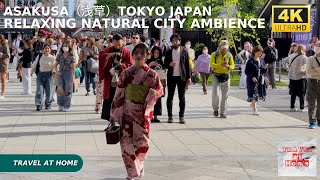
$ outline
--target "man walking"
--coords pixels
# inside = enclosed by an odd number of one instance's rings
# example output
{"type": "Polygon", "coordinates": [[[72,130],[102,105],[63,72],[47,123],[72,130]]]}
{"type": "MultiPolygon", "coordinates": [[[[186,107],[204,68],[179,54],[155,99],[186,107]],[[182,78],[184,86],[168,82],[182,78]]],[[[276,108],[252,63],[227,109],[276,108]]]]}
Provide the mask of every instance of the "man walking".
{"type": "Polygon", "coordinates": [[[307,78],[308,76],[307,86],[308,92],[307,90],[308,102],[308,109],[309,121],[310,125],[309,128],[314,130],[316,121],[317,121],[317,124],[320,128],[320,41],[318,41],[315,45],[314,49],[315,55],[308,58],[307,63],[307,78]],[[314,114],[315,109],[316,107],[316,113],[314,117],[314,114]],[[316,102],[317,99],[317,104],[316,102]]]}
{"type": "Polygon", "coordinates": [[[181,124],[185,124],[184,114],[185,110],[185,93],[187,85],[191,83],[191,74],[189,62],[189,57],[188,52],[184,49],[180,47],[181,42],[181,38],[179,34],[173,34],[170,38],[172,45],[172,49],[166,52],[164,63],[164,67],[169,70],[167,74],[168,96],[167,101],[168,119],[168,123],[173,123],[173,117],[172,110],[174,93],[177,85],[178,87],[179,105],[180,109],[179,114],[179,121],[181,124]]]}
{"type": "Polygon", "coordinates": [[[213,70],[213,78],[212,83],[213,87],[212,94],[212,105],[214,112],[214,116],[218,118],[219,112],[219,102],[218,87],[220,87],[221,91],[220,113],[220,117],[222,118],[226,118],[227,102],[230,86],[230,70],[233,70],[235,67],[234,60],[232,55],[229,51],[228,53],[229,48],[228,41],[224,40],[219,43],[219,48],[216,52],[212,53],[210,60],[210,66],[213,70]]]}
{"type": "Polygon", "coordinates": [[[272,85],[272,89],[276,89],[275,82],[275,74],[276,62],[278,58],[278,52],[276,48],[275,47],[275,43],[274,39],[270,38],[269,38],[267,43],[268,45],[269,46],[264,49],[264,56],[263,54],[262,59],[264,59],[265,64],[268,64],[268,75],[270,82],[271,87],[272,85]]]}

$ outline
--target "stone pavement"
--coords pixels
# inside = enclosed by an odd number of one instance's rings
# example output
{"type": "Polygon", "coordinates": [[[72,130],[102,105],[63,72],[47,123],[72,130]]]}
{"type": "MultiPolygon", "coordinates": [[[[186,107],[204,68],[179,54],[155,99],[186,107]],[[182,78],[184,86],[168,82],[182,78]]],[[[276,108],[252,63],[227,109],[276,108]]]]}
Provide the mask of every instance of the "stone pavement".
{"type": "MultiPolygon", "coordinates": [[[[160,117],[162,123],[152,124],[151,133],[150,149],[145,166],[146,176],[142,179],[151,180],[178,180],[183,179],[194,180],[202,179],[206,180],[225,179],[289,179],[277,176],[277,143],[280,138],[303,138],[312,137],[317,139],[319,144],[320,134],[319,129],[311,130],[307,129],[307,123],[274,111],[264,108],[260,108],[261,116],[252,116],[248,103],[234,97],[230,94],[228,119],[213,118],[211,106],[211,94],[203,95],[201,86],[191,86],[186,94],[187,100],[187,106],[185,116],[187,123],[183,125],[176,123],[166,124],[166,109],[163,105],[164,115],[160,117]]],[[[94,110],[95,99],[93,94],[86,98],[83,85],[80,92],[73,95],[73,104],[72,109],[69,113],[57,112],[57,104],[55,102],[51,111],[35,112],[34,96],[21,96],[22,83],[17,82],[12,72],[5,101],[0,101],[0,154],[79,154],[84,160],[84,166],[79,172],[73,173],[6,173],[0,174],[0,179],[14,180],[19,179],[73,179],[77,180],[82,179],[94,180],[99,179],[115,180],[126,178],[126,172],[122,162],[119,145],[106,145],[103,131],[108,122],[101,120],[94,110]]],[[[175,96],[174,106],[175,122],[178,122],[178,97],[175,96]]],[[[291,179],[313,179],[300,177],[291,179]]],[[[165,97],[161,101],[165,105],[165,97]]],[[[32,89],[35,90],[35,82],[32,89]]]]}

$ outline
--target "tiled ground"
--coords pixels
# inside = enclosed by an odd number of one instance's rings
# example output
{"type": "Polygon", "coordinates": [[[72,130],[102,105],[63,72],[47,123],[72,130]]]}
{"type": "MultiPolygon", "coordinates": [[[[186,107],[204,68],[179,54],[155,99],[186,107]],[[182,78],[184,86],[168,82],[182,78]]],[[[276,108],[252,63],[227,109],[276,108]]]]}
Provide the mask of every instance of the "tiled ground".
{"type": "MultiPolygon", "coordinates": [[[[187,123],[183,125],[177,123],[169,124],[165,123],[166,119],[166,112],[164,107],[164,116],[159,118],[164,122],[157,124],[152,124],[151,131],[151,146],[145,166],[146,174],[144,179],[156,180],[205,179],[287,179],[277,177],[277,143],[280,138],[304,138],[313,137],[319,140],[320,134],[319,129],[313,130],[306,129],[307,123],[267,109],[260,109],[260,117],[252,116],[247,102],[233,97],[231,92],[229,100],[228,119],[213,118],[211,106],[211,94],[203,95],[201,86],[191,86],[187,92],[187,107],[185,116],[187,123]]],[[[106,145],[103,131],[108,122],[101,120],[94,110],[95,97],[91,95],[86,98],[83,85],[80,92],[73,95],[73,105],[70,113],[58,112],[56,102],[51,111],[35,112],[34,96],[24,96],[20,95],[22,84],[16,81],[12,72],[5,101],[0,101],[0,154],[21,154],[25,153],[42,154],[79,154],[84,160],[84,165],[81,171],[74,173],[8,173],[0,174],[0,179],[73,179],[77,180],[82,179],[124,179],[126,173],[122,162],[119,145],[106,145]]],[[[177,97],[175,97],[174,112],[178,116],[178,106],[177,97]]],[[[162,101],[164,106],[166,101],[164,97],[162,101]]],[[[300,177],[291,179],[309,179],[300,177]]],[[[33,91],[36,86],[33,82],[33,91]]]]}

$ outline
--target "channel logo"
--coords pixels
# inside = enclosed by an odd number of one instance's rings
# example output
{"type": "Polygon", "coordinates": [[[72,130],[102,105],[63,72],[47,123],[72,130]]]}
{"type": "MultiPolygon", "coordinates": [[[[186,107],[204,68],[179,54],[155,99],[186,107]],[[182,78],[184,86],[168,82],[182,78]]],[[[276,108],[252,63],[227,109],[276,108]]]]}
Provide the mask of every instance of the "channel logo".
{"type": "Polygon", "coordinates": [[[278,5],[276,6],[272,6],[272,32],[310,32],[311,26],[310,6],[306,5],[278,5]]]}

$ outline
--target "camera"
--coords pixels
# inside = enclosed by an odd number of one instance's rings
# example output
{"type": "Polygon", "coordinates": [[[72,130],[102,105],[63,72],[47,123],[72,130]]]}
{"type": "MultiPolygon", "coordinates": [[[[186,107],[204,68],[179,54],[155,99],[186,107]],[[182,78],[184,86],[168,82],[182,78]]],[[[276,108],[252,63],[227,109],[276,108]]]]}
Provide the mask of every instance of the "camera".
{"type": "Polygon", "coordinates": [[[122,61],[121,60],[122,56],[121,58],[121,53],[117,53],[112,55],[112,59],[113,63],[118,64],[122,61]]]}

